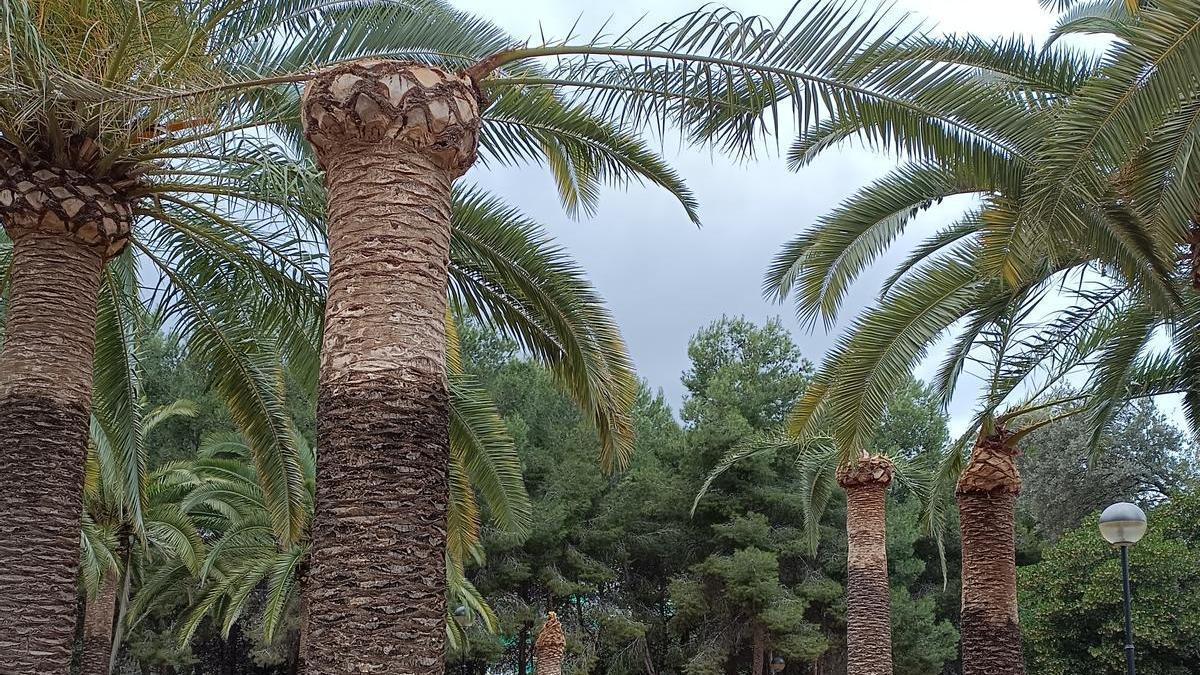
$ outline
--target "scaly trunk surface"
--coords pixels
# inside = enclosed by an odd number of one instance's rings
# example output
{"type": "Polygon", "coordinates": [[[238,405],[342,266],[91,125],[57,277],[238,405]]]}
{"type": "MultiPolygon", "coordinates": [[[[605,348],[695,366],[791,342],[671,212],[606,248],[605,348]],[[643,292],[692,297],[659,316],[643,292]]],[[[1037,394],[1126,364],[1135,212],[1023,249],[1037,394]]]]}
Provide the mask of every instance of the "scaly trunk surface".
{"type": "Polygon", "coordinates": [[[890,595],[886,547],[886,492],[894,474],[894,467],[887,458],[872,455],[841,466],[837,472],[838,483],[845,490],[847,497],[848,572],[847,579],[847,675],[891,675],[893,671],[891,644],[890,595]]]}
{"type": "Polygon", "coordinates": [[[981,440],[973,451],[971,461],[959,481],[956,492],[959,509],[962,541],[962,595],[961,644],[964,675],[1024,675],[1025,669],[1018,619],[1015,548],[1015,503],[1021,484],[1015,460],[1016,451],[1006,443],[1007,433],[1002,430],[981,440]]]}
{"type": "Polygon", "coordinates": [[[543,625],[535,644],[535,659],[536,675],[562,675],[562,671],[566,642],[562,627],[555,612],[550,612],[547,620],[543,625]]]}
{"type": "Polygon", "coordinates": [[[321,72],[306,88],[302,108],[306,134],[327,174],[330,268],[318,405],[319,466],[311,564],[306,592],[307,631],[303,644],[305,672],[315,675],[366,673],[425,675],[443,672],[446,610],[446,537],[448,498],[448,395],[444,366],[451,185],[475,160],[479,123],[478,91],[468,79],[418,64],[364,60],[321,72]]]}
{"type": "Polygon", "coordinates": [[[96,597],[86,601],[83,620],[83,638],[80,675],[109,675],[113,645],[114,618],[116,614],[118,593],[121,581],[118,574],[107,574],[96,597]]]}
{"type": "Polygon", "coordinates": [[[104,262],[126,245],[132,212],[117,188],[75,171],[40,164],[3,145],[0,149],[0,219],[13,243],[5,338],[0,354],[0,536],[0,615],[5,622],[0,634],[0,666],[7,675],[40,675],[67,672],[74,638],[84,462],[89,422],[97,300],[104,262]]]}

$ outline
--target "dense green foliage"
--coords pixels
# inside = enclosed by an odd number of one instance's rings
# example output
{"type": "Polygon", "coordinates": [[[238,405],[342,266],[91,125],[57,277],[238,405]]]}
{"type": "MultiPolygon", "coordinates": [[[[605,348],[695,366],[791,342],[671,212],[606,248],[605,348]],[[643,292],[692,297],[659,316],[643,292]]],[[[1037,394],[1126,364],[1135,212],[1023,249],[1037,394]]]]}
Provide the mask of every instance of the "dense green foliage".
{"type": "MultiPolygon", "coordinates": [[[[1099,537],[1095,515],[1044,551],[1044,562],[1020,571],[1022,624],[1031,672],[1040,675],[1073,675],[1079,673],[1118,675],[1124,673],[1121,577],[1118,553],[1099,537]]],[[[1133,607],[1139,672],[1149,675],[1183,675],[1200,671],[1200,529],[1200,490],[1196,486],[1150,514],[1152,526],[1146,537],[1131,550],[1131,572],[1136,600],[1133,607]]]]}
{"type": "MultiPolygon", "coordinates": [[[[679,423],[662,398],[643,388],[636,411],[638,445],[629,471],[608,479],[593,469],[594,437],[545,376],[495,341],[480,335],[473,366],[494,396],[515,434],[536,516],[532,536],[526,541],[486,540],[487,562],[472,572],[478,586],[501,616],[506,634],[495,638],[476,633],[468,651],[455,657],[465,672],[476,672],[482,659],[505,664],[510,673],[529,666],[529,642],[546,610],[557,610],[568,628],[571,672],[636,673],[644,672],[719,673],[748,668],[753,630],[760,626],[772,651],[795,664],[839,662],[844,626],[845,539],[843,506],[835,500],[821,524],[821,544],[816,556],[806,554],[799,469],[785,453],[757,456],[722,475],[692,517],[690,512],[697,490],[713,466],[738,442],[779,425],[808,382],[811,366],[778,322],[756,326],[742,319],[723,319],[699,331],[688,347],[693,366],[682,376],[688,393],[679,423]]],[[[898,673],[935,673],[955,657],[957,635],[944,610],[955,605],[942,588],[935,544],[923,534],[917,500],[897,492],[889,541],[895,586],[898,673]]],[[[916,385],[901,391],[882,438],[913,455],[940,450],[946,436],[944,421],[916,385]]]]}
{"type": "MultiPolygon", "coordinates": [[[[757,454],[722,474],[691,514],[698,487],[730,448],[759,431],[778,426],[809,382],[812,367],[781,325],[725,318],[699,330],[689,346],[691,366],[683,376],[688,395],[678,418],[662,397],[642,386],[634,413],[638,444],[628,471],[607,476],[596,465],[601,446],[592,424],[545,370],[501,337],[468,322],[460,333],[466,369],[494,399],[515,442],[533,507],[528,538],[485,528],[482,553],[468,575],[495,613],[495,634],[480,619],[449,658],[456,673],[531,671],[532,640],[548,610],[557,610],[568,633],[570,673],[676,673],[721,675],[747,669],[756,626],[795,674],[814,662],[836,672],[844,656],[845,504],[836,489],[822,517],[816,555],[806,545],[801,468],[787,452],[757,454]]],[[[1092,510],[1131,485],[1150,504],[1166,503],[1150,516],[1161,526],[1134,557],[1148,660],[1162,664],[1161,674],[1192,666],[1185,648],[1200,638],[1200,624],[1191,618],[1189,580],[1198,580],[1196,530],[1172,495],[1195,476],[1190,447],[1162,415],[1141,406],[1121,415],[1094,470],[1083,471],[1079,509],[1053,508],[1050,495],[1062,488],[1064,467],[1087,467],[1087,429],[1067,421],[1049,426],[1028,437],[1021,528],[1024,621],[1034,673],[1100,672],[1120,651],[1109,653],[1119,617],[1112,556],[1095,535],[1092,510]],[[1163,480],[1125,482],[1128,467],[1163,480]],[[1046,542],[1062,531],[1071,531],[1052,546],[1046,542]]],[[[230,586],[230,593],[249,592],[240,610],[228,595],[208,612],[196,612],[213,587],[182,576],[164,592],[142,592],[173,561],[135,556],[133,619],[121,658],[122,672],[262,675],[289,672],[300,623],[293,597],[269,623],[273,583],[268,559],[287,565],[292,559],[267,539],[215,562],[217,576],[253,567],[238,556],[262,560],[260,582],[230,586]],[[179,644],[187,620],[202,616],[189,643],[179,644]]],[[[893,596],[894,659],[897,675],[957,673],[958,545],[953,519],[944,531],[946,578],[918,495],[898,485],[888,501],[888,554],[893,596]]],[[[162,478],[182,464],[196,477],[237,458],[238,448],[220,443],[233,430],[201,373],[180,345],[164,338],[151,341],[143,361],[149,407],[189,398],[197,414],[166,419],[147,432],[155,485],[179,484],[162,478]]],[[[911,381],[895,393],[872,447],[920,465],[939,456],[949,440],[944,417],[926,386],[911,381]]],[[[254,472],[249,466],[209,486],[235,499],[254,472]]],[[[306,434],[311,433],[312,405],[295,390],[289,408],[306,434]]],[[[208,533],[202,553],[220,548],[208,533]]],[[[212,534],[229,529],[211,517],[212,534]]],[[[151,490],[154,500],[171,495],[151,490]]]]}
{"type": "Polygon", "coordinates": [[[1053,540],[1076,527],[1089,515],[1117,501],[1132,500],[1147,509],[1164,500],[1196,477],[1193,448],[1181,432],[1150,403],[1143,401],[1122,412],[1111,433],[1094,449],[1089,447],[1090,432],[1086,422],[1077,418],[1069,418],[1031,433],[1022,444],[1024,454],[1020,461],[1020,469],[1026,485],[1021,496],[1022,507],[1036,520],[1038,535],[1053,540]]]}

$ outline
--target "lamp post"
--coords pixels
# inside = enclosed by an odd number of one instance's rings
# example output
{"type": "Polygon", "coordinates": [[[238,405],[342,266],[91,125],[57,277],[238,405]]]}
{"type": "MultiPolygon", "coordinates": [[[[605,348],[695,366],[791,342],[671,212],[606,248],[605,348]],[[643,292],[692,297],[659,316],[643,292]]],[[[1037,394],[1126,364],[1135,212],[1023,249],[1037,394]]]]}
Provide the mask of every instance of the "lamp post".
{"type": "Polygon", "coordinates": [[[1111,544],[1120,548],[1123,579],[1124,598],[1125,650],[1128,675],[1136,675],[1131,612],[1132,599],[1129,560],[1129,549],[1143,537],[1147,529],[1147,515],[1136,505],[1123,502],[1109,507],[1102,513],[1099,526],[1102,536],[1111,544]]]}
{"type": "Polygon", "coordinates": [[[776,673],[782,672],[786,666],[785,660],[780,656],[774,656],[770,661],[770,668],[771,672],[776,673]]]}

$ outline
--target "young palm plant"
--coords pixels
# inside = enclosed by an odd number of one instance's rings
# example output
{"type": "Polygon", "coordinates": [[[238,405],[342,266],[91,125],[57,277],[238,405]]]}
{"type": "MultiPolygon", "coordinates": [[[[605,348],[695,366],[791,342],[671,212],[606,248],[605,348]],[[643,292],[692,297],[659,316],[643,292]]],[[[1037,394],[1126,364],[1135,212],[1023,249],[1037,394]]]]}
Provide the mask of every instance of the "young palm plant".
{"type": "Polygon", "coordinates": [[[566,642],[561,624],[555,612],[550,612],[539,632],[535,645],[535,655],[536,675],[562,675],[565,652],[566,642]]]}
{"type": "MultiPolygon", "coordinates": [[[[95,394],[96,411],[92,417],[88,458],[85,470],[84,495],[85,509],[80,572],[84,597],[83,636],[80,675],[108,675],[112,670],[116,653],[121,643],[121,622],[128,605],[131,582],[130,570],[135,545],[173,551],[176,558],[196,560],[198,540],[194,529],[184,522],[179,511],[154,504],[147,509],[142,480],[127,484],[123,459],[118,449],[121,437],[108,435],[122,420],[103,419],[112,406],[104,405],[106,390],[100,387],[95,394]],[[142,515],[136,520],[130,516],[135,511],[142,515]]],[[[188,401],[179,402],[144,412],[144,403],[133,413],[140,418],[135,452],[139,465],[144,466],[146,461],[145,436],[159,424],[174,417],[196,415],[195,405],[188,401]]]]}
{"type": "MultiPolygon", "coordinates": [[[[165,467],[152,478],[159,500],[171,504],[190,519],[194,530],[203,532],[207,551],[198,564],[189,556],[179,556],[165,546],[137,594],[132,617],[135,622],[160,603],[181,602],[189,607],[175,630],[185,645],[205,620],[211,619],[225,637],[253,606],[260,605],[256,619],[266,642],[276,641],[291,612],[296,612],[306,579],[312,542],[306,539],[288,545],[276,538],[264,496],[264,485],[251,461],[251,450],[237,434],[217,434],[205,439],[196,460],[165,467]]],[[[520,475],[519,462],[499,415],[464,374],[453,373],[453,415],[456,421],[452,449],[449,538],[452,543],[446,561],[450,600],[482,617],[488,630],[496,629],[494,614],[463,574],[464,562],[477,555],[482,524],[477,499],[481,496],[492,516],[492,526],[520,537],[528,526],[529,504],[520,475]]],[[[302,466],[306,527],[311,518],[316,478],[316,453],[302,442],[298,448],[302,466]]],[[[447,635],[452,643],[463,638],[453,620],[447,623],[447,635]]],[[[292,636],[293,659],[299,661],[300,635],[292,636]]]]}

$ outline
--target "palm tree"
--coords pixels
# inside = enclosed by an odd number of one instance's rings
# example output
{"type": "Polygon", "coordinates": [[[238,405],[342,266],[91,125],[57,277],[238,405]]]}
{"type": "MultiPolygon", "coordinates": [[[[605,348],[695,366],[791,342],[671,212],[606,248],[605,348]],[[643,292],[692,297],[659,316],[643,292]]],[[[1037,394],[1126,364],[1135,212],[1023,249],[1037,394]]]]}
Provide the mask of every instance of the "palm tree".
{"type": "MultiPolygon", "coordinates": [[[[175,539],[164,539],[164,534],[178,532],[177,518],[167,517],[169,513],[153,507],[137,521],[130,516],[134,503],[139,514],[145,504],[141,481],[126,484],[121,455],[116,450],[115,439],[108,436],[106,430],[114,428],[113,420],[101,417],[113,407],[105,404],[105,395],[113,393],[102,388],[96,392],[97,413],[93,414],[84,486],[85,509],[80,572],[84,594],[83,641],[80,673],[84,675],[108,675],[112,669],[117,649],[121,643],[120,624],[129,599],[130,581],[129,572],[136,538],[163,548],[175,545],[175,539]]],[[[139,465],[144,467],[146,460],[145,436],[162,422],[177,416],[195,416],[196,408],[190,401],[180,401],[145,413],[137,428],[135,456],[139,465]]]]}
{"type": "MultiPolygon", "coordinates": [[[[437,236],[410,251],[434,253],[414,278],[445,286],[445,262],[425,244],[446,246],[451,179],[474,159],[476,123],[480,151],[501,163],[543,161],[550,166],[569,210],[591,207],[601,183],[645,179],[677,193],[691,211],[691,199],[676,177],[622,125],[678,123],[689,137],[744,154],[779,122],[774,110],[786,104],[806,125],[827,112],[852,111],[870,103],[916,112],[919,108],[884,91],[840,83],[835,71],[864,34],[883,41],[900,27],[877,15],[861,16],[832,4],[792,12],[777,26],[719,9],[706,10],[644,33],[572,46],[569,42],[520,48],[493,27],[433,0],[402,4],[301,2],[283,11],[269,0],[232,0],[200,5],[162,0],[153,6],[121,0],[70,3],[49,1],[5,7],[8,117],[20,123],[3,135],[20,150],[21,166],[64,165],[82,176],[126,188],[131,215],[163,224],[164,239],[245,230],[193,198],[197,193],[240,203],[226,213],[305,211],[289,190],[285,200],[262,197],[262,182],[287,183],[296,175],[275,142],[296,137],[294,88],[275,85],[312,79],[313,68],[340,62],[313,81],[303,117],[327,164],[329,186],[346,188],[337,148],[328,144],[339,133],[363,133],[368,140],[404,128],[419,133],[423,114],[446,145],[405,137],[427,151],[420,180],[437,189],[413,210],[441,218],[437,236]],[[329,76],[340,72],[343,86],[362,74],[400,75],[423,76],[403,84],[439,90],[429,108],[402,120],[378,116],[371,105],[401,103],[367,81],[370,97],[343,88],[329,76]],[[333,129],[346,105],[386,128],[333,129]],[[403,62],[354,64],[346,60],[380,53],[403,62]],[[536,67],[540,58],[557,59],[552,71],[536,67]],[[482,108],[477,94],[484,92],[494,101],[482,108]],[[78,44],[104,47],[86,55],[78,44]]],[[[504,300],[477,278],[461,294],[546,360],[595,419],[606,442],[606,464],[619,464],[628,398],[622,358],[601,356],[616,349],[615,332],[571,334],[562,320],[540,325],[522,315],[547,301],[534,277],[509,277],[504,300]]],[[[433,590],[408,591],[419,600],[402,637],[386,627],[407,600],[375,602],[377,619],[362,620],[359,594],[370,595],[350,579],[339,602],[310,603],[316,632],[337,624],[312,643],[328,654],[368,663],[400,641],[422,661],[440,660],[441,585],[433,551],[440,550],[442,506],[435,506],[420,527],[421,568],[411,576],[433,584],[433,590]],[[346,604],[358,609],[334,621],[346,604]]],[[[338,349],[355,329],[332,322],[325,348],[325,382],[376,366],[396,372],[392,346],[380,341],[361,359],[338,349]]],[[[410,309],[427,322],[415,332],[427,356],[438,360],[443,349],[432,324],[439,294],[426,291],[410,309]]],[[[354,214],[342,208],[349,192],[334,192],[330,201],[333,276],[343,275],[341,222],[354,214]]],[[[314,572],[319,583],[369,565],[325,565],[324,508],[319,504],[314,572]]],[[[13,531],[14,550],[32,550],[33,541],[60,541],[77,523],[59,517],[47,535],[13,531]]],[[[280,414],[238,416],[255,437],[286,439],[280,414]]],[[[135,238],[134,245],[168,280],[194,270],[188,258],[157,257],[135,238]]],[[[13,286],[5,355],[22,353],[18,318],[29,306],[13,286]]],[[[64,655],[65,631],[38,632],[37,652],[51,661],[64,655]]],[[[49,586],[0,588],[0,609],[22,606],[49,586]]],[[[272,506],[272,518],[295,534],[302,515],[298,503],[272,506]]],[[[424,361],[419,371],[436,403],[447,400],[435,363],[424,361]]],[[[28,617],[42,626],[68,614],[65,598],[36,604],[49,609],[46,617],[28,617]]],[[[444,456],[444,431],[420,431],[432,444],[412,457],[444,456]]],[[[434,463],[429,480],[417,480],[418,486],[445,484],[445,463],[434,463]]],[[[322,443],[335,467],[342,452],[333,440],[322,443]]],[[[23,645],[0,643],[0,656],[25,653],[23,645]]],[[[261,387],[247,387],[245,401],[261,401],[261,387]]],[[[378,574],[366,573],[362,587],[378,588],[378,574]]],[[[31,573],[30,565],[16,565],[10,579],[31,573]]],[[[364,305],[364,316],[382,317],[385,310],[364,305]]],[[[331,429],[355,424],[327,415],[331,429]]],[[[435,427],[447,417],[444,410],[425,421],[435,427]]],[[[67,555],[50,568],[71,571],[67,555]]],[[[19,486],[31,494],[43,487],[34,481],[19,486]]],[[[317,673],[338,666],[309,661],[317,673]]],[[[33,503],[14,490],[12,504],[33,503]]],[[[349,308],[338,298],[330,317],[349,308]]],[[[34,453],[70,461],[70,454],[34,453]]],[[[416,570],[398,562],[385,570],[416,570]]],[[[490,265],[489,251],[481,251],[481,265],[490,265]]],[[[288,480],[299,480],[292,460],[288,480]]],[[[381,427],[372,442],[391,434],[381,427]]],[[[287,326],[288,314],[271,320],[287,326]]],[[[378,338],[396,339],[391,328],[378,338]]]]}
{"type": "MultiPolygon", "coordinates": [[[[324,278],[318,255],[322,206],[310,164],[286,146],[298,126],[292,98],[241,86],[245,77],[274,69],[301,73],[318,63],[402,48],[480,51],[506,40],[495,29],[451,11],[443,4],[343,3],[233,0],[213,3],[43,0],[0,7],[2,83],[0,101],[0,217],[9,236],[0,235],[6,326],[0,360],[0,420],[5,430],[0,476],[7,521],[0,536],[0,608],[17,619],[0,640],[0,658],[17,672],[52,672],[69,657],[84,458],[94,348],[99,377],[119,382],[129,370],[128,333],[138,299],[174,322],[199,360],[213,363],[213,382],[255,451],[275,530],[290,542],[299,538],[303,513],[295,497],[300,475],[274,374],[273,347],[260,345],[260,335],[273,335],[292,369],[315,382],[315,358],[324,278]],[[365,31],[372,24],[397,31],[365,31]]],[[[467,192],[460,200],[479,228],[456,237],[454,269],[464,306],[508,325],[527,342],[573,347],[579,363],[620,380],[624,357],[592,354],[589,345],[559,338],[554,331],[571,331],[580,312],[554,305],[555,298],[524,299],[529,264],[557,265],[561,260],[525,221],[503,222],[510,213],[480,194],[467,192]],[[546,329],[542,309],[558,317],[559,324],[546,329]]],[[[568,202],[586,210],[600,182],[638,176],[665,185],[690,207],[691,197],[675,176],[640,143],[601,124],[582,129],[578,111],[567,134],[537,106],[517,95],[495,111],[500,133],[488,152],[500,162],[546,159],[561,169],[559,187],[568,202]]],[[[561,361],[562,377],[573,377],[575,364],[561,361]]],[[[134,437],[132,425],[111,430],[134,437]]]]}
{"type": "Polygon", "coordinates": [[[890,592],[888,580],[885,513],[886,509],[886,493],[894,474],[894,464],[885,456],[865,454],[854,462],[840,465],[836,475],[838,484],[846,491],[848,558],[847,585],[847,671],[867,675],[892,675],[890,592]]]}
{"type": "MultiPolygon", "coordinates": [[[[136,104],[80,93],[86,82],[109,86],[137,80],[153,87],[208,80],[213,59],[196,59],[204,47],[180,38],[190,12],[160,3],[105,2],[54,2],[6,3],[0,10],[2,81],[0,85],[0,216],[7,234],[3,239],[5,333],[0,358],[1,493],[7,522],[0,530],[0,609],[12,619],[0,640],[0,659],[14,673],[57,672],[69,661],[73,633],[84,466],[93,384],[93,357],[115,373],[128,372],[126,355],[97,354],[96,335],[113,351],[123,348],[133,312],[125,302],[138,294],[140,278],[157,276],[162,300],[197,354],[225,364],[213,380],[256,445],[257,458],[264,463],[285,461],[275,412],[278,396],[252,349],[256,332],[272,319],[253,315],[254,304],[244,304],[249,289],[270,289],[265,295],[291,299],[284,314],[297,325],[313,313],[301,299],[317,295],[318,283],[284,261],[302,246],[274,249],[279,240],[260,222],[228,227],[222,214],[270,208],[288,214],[300,210],[283,189],[269,190],[278,159],[249,145],[225,147],[229,159],[206,173],[183,164],[213,153],[229,105],[212,102],[136,104]],[[234,241],[256,241],[253,257],[228,255],[234,241]]],[[[133,446],[135,427],[116,429],[120,453],[133,446]]],[[[281,524],[291,520],[289,504],[278,504],[281,524]]],[[[304,232],[297,220],[289,240],[304,232]]],[[[95,377],[121,379],[101,369],[95,377]]]]}
{"type": "Polygon", "coordinates": [[[1015,626],[1011,504],[1020,483],[1011,459],[1016,441],[993,414],[1044,368],[1057,371],[1065,362],[1093,369],[1087,398],[1097,436],[1126,399],[1188,389],[1195,377],[1175,355],[1195,353],[1188,321],[1194,311],[1173,252],[1187,239],[1180,225],[1192,218],[1194,181],[1184,178],[1188,116],[1175,104],[1195,95],[1150,95],[1155,86],[1187,86],[1185,74],[1156,66],[1198,17],[1185,3],[1159,3],[1132,16],[1123,3],[1068,4],[1059,31],[1114,30],[1122,40],[1101,60],[1054,45],[1045,49],[1016,40],[918,37],[862,53],[842,74],[923,105],[926,116],[900,115],[881,109],[872,115],[834,116],[799,139],[790,153],[796,167],[851,137],[880,150],[903,152],[904,166],[856,195],[787,247],[774,261],[765,287],[780,300],[794,294],[802,319],[834,321],[849,283],[923,210],[959,194],[978,195],[983,206],[923,242],[884,284],[880,307],[863,314],[840,341],[793,418],[793,431],[806,434],[822,409],[833,418],[844,453],[854,452],[882,413],[885,391],[907,375],[941,334],[958,332],[935,383],[945,401],[989,331],[1012,321],[1015,314],[1044,329],[1007,352],[1010,365],[997,369],[977,419],[975,451],[958,484],[965,556],[979,560],[980,575],[964,573],[964,672],[1023,672],[1015,626]],[[1027,310],[1055,284],[1080,279],[1068,309],[1027,310]],[[1173,339],[1170,351],[1155,349],[1151,337],[1165,327],[1173,339]],[[1136,122],[1119,122],[1132,112],[1131,100],[1145,106],[1136,122]],[[966,621],[968,605],[988,621],[966,621]],[[1152,101],[1175,112],[1151,111],[1152,101]]]}
{"type": "MultiPolygon", "coordinates": [[[[325,173],[329,212],[330,280],[321,371],[319,440],[324,454],[314,524],[313,583],[307,601],[311,624],[304,662],[313,673],[385,669],[421,673],[441,670],[445,590],[440,558],[445,542],[447,459],[447,392],[443,376],[444,340],[442,328],[453,238],[451,208],[454,183],[470,169],[493,131],[486,115],[520,98],[539,100],[564,123],[586,133],[595,123],[579,111],[597,112],[622,124],[677,124],[689,138],[745,152],[781,101],[791,100],[801,120],[819,115],[818,93],[830,93],[821,103],[843,108],[880,97],[868,90],[841,87],[827,75],[843,54],[848,35],[888,33],[895,29],[831,5],[793,13],[774,28],[718,10],[703,10],[636,36],[582,44],[556,43],[535,47],[507,46],[468,58],[430,55],[424,60],[358,60],[324,69],[308,80],[300,103],[305,135],[325,173]],[[559,59],[549,73],[536,63],[547,56],[559,59]],[[394,575],[395,585],[381,584],[380,568],[394,575]],[[362,509],[363,497],[380,508],[362,509]]],[[[599,408],[626,409],[634,391],[597,370],[567,385],[571,392],[599,408]]],[[[629,448],[627,420],[600,412],[594,416],[604,444],[606,468],[622,465],[629,448]]],[[[613,347],[620,340],[613,331],[580,337],[613,347]]]]}
{"type": "MultiPolygon", "coordinates": [[[[251,449],[238,434],[215,434],[205,438],[196,460],[162,467],[150,479],[156,501],[171,505],[192,520],[192,529],[205,532],[206,552],[198,562],[167,547],[158,547],[156,562],[147,565],[145,582],[137,592],[132,617],[136,623],[156,605],[179,601],[188,607],[177,629],[180,642],[187,644],[205,619],[212,619],[226,638],[260,593],[266,597],[258,621],[265,641],[275,641],[289,614],[299,603],[311,549],[308,539],[288,545],[276,539],[264,495],[264,485],[251,460],[251,449]]],[[[457,396],[454,401],[455,418],[462,420],[467,439],[457,435],[452,459],[450,539],[465,548],[451,547],[446,563],[452,599],[483,618],[486,629],[496,629],[495,615],[462,573],[465,556],[478,556],[481,527],[475,493],[483,497],[497,529],[520,537],[528,526],[529,512],[515,451],[498,416],[488,402],[457,396]]],[[[310,522],[315,490],[316,454],[302,442],[298,450],[303,469],[306,524],[310,522]]],[[[454,622],[447,622],[450,641],[462,640],[454,622]]],[[[299,635],[292,637],[298,659],[299,635]]]]}

